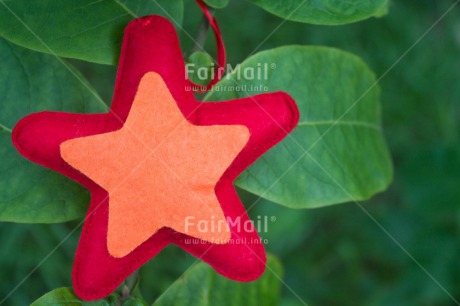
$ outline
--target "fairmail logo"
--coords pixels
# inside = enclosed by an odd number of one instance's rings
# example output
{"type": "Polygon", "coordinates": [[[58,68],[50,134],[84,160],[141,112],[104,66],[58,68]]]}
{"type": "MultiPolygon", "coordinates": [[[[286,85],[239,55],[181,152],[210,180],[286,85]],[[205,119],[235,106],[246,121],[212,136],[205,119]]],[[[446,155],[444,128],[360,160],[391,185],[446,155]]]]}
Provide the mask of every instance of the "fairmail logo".
{"type": "Polygon", "coordinates": [[[228,230],[228,228],[232,228],[235,232],[247,232],[256,231],[260,233],[268,233],[269,224],[276,221],[276,217],[261,216],[257,216],[254,221],[246,218],[243,221],[241,216],[236,217],[234,218],[230,217],[216,219],[214,216],[209,219],[203,220],[198,219],[193,216],[187,216],[184,221],[184,227],[186,235],[192,228],[202,233],[206,233],[210,232],[221,233],[228,230]]]}
{"type": "Polygon", "coordinates": [[[224,78],[229,78],[230,74],[234,80],[268,80],[271,71],[276,69],[276,64],[272,63],[257,63],[256,66],[248,67],[242,67],[239,63],[234,67],[230,64],[228,64],[224,67],[217,67],[215,63],[212,63],[210,67],[198,67],[198,69],[194,63],[187,63],[186,66],[185,75],[185,79],[189,80],[189,75],[195,75],[198,79],[203,81],[216,78],[216,75],[220,79],[224,78]],[[227,72],[226,76],[224,77],[225,72],[227,72]]]}

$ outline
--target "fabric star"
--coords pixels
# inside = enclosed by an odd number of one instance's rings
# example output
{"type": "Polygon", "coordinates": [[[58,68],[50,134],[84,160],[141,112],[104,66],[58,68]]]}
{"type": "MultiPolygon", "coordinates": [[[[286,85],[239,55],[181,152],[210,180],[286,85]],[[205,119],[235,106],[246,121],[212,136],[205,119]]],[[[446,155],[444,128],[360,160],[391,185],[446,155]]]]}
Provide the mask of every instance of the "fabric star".
{"type": "Polygon", "coordinates": [[[175,244],[213,266],[216,271],[234,280],[249,281],[256,279],[264,272],[266,258],[263,246],[255,229],[237,226],[250,221],[232,183],[235,178],[261,155],[285,137],[296,126],[299,116],[294,101],[286,93],[280,92],[263,94],[224,102],[199,103],[186,87],[184,62],[175,29],[169,21],[159,16],[150,16],[134,20],[126,28],[122,48],[113,101],[109,112],[105,114],[73,114],[61,112],[41,112],[24,117],[14,128],[12,138],[17,150],[30,160],[66,175],[86,187],[91,193],[91,200],[76,254],[73,275],[74,290],[79,297],[86,300],[94,300],[107,296],[128,276],[169,244],[175,244]],[[220,234],[230,233],[230,241],[224,234],[223,244],[208,242],[218,236],[208,233],[202,234],[196,229],[186,234],[183,218],[187,213],[207,220],[214,215],[219,220],[223,218],[239,221],[228,223],[220,234]],[[156,191],[153,185],[165,187],[174,204],[156,191]],[[205,204],[201,203],[201,212],[196,211],[199,203],[188,189],[198,193],[205,204]],[[144,229],[137,235],[122,236],[130,230],[144,229]],[[194,243],[190,237],[205,238],[200,243],[194,243]],[[171,210],[158,213],[158,207],[165,207],[171,210]],[[138,190],[143,186],[148,186],[147,190],[138,190]],[[135,202],[132,197],[143,200],[135,202]],[[209,141],[203,143],[203,136],[209,141]]]}
{"type": "Polygon", "coordinates": [[[233,125],[196,126],[188,122],[183,116],[165,84],[159,75],[150,71],[142,78],[130,112],[123,127],[117,131],[105,134],[72,139],[61,144],[61,155],[70,165],[79,170],[107,191],[109,195],[108,248],[110,254],[115,257],[124,257],[164,226],[182,233],[214,243],[227,243],[230,239],[230,233],[227,226],[214,231],[210,230],[199,230],[195,221],[191,227],[186,220],[191,217],[203,223],[227,224],[214,191],[215,185],[249,139],[249,131],[245,126],[233,125]]]}

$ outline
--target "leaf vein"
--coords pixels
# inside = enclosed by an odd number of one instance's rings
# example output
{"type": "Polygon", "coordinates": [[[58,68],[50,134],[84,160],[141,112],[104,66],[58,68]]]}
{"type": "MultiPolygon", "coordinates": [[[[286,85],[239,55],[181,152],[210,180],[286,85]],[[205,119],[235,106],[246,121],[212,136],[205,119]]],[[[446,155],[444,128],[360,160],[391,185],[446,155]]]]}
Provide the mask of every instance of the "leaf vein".
{"type": "Polygon", "coordinates": [[[71,34],[72,35],[62,37],[62,38],[59,39],[73,38],[77,37],[77,36],[85,33],[96,29],[100,27],[110,23],[120,18],[124,17],[129,14],[124,13],[124,14],[117,16],[90,27],[83,30],[79,32],[71,34]]]}
{"type": "Polygon", "coordinates": [[[299,122],[297,126],[309,126],[330,125],[352,126],[367,128],[368,128],[376,130],[380,132],[381,130],[380,126],[377,125],[372,123],[360,121],[346,121],[326,120],[322,120],[318,121],[309,121],[299,122]]]}
{"type": "Polygon", "coordinates": [[[0,129],[1,129],[7,132],[12,133],[12,129],[9,128],[2,124],[0,124],[0,129]]]}
{"type": "Polygon", "coordinates": [[[135,18],[138,18],[138,16],[124,4],[118,0],[112,0],[117,4],[130,15],[135,18]]]}

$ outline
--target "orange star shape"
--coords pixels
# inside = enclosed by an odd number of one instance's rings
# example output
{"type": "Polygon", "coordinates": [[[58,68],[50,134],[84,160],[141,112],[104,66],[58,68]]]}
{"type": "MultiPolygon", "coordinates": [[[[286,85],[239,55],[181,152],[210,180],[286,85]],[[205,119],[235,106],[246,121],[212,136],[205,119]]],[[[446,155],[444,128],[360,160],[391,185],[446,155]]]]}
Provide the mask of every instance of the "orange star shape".
{"type": "Polygon", "coordinates": [[[110,254],[115,257],[124,257],[163,227],[169,227],[179,232],[213,243],[228,243],[231,234],[214,190],[217,182],[249,140],[249,131],[246,126],[235,125],[195,126],[185,119],[160,75],[154,72],[150,72],[143,75],[130,112],[124,125],[119,131],[68,140],[61,144],[61,155],[65,161],[105,189],[109,195],[109,215],[107,245],[110,254]],[[211,224],[219,224],[211,229],[211,224]]]}

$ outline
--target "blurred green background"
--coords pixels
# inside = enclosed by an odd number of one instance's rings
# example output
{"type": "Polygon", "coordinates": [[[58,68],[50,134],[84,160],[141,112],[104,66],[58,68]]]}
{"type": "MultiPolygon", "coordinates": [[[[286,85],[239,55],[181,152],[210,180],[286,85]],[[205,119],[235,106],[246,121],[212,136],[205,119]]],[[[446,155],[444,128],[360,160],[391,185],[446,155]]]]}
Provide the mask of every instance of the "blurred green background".
{"type": "MultiPolygon", "coordinates": [[[[262,201],[249,214],[254,215],[276,216],[277,220],[269,225],[269,232],[261,235],[269,240],[267,249],[282,259],[285,269],[282,306],[303,305],[287,286],[309,305],[415,305],[419,306],[458,305],[451,297],[460,300],[460,11],[460,4],[435,26],[418,44],[387,73],[388,69],[420,38],[455,1],[451,0],[393,1],[389,16],[343,26],[325,27],[286,22],[245,1],[233,0],[227,8],[217,13],[227,46],[230,63],[237,64],[254,52],[288,44],[325,45],[340,48],[361,56],[379,76],[385,75],[381,81],[384,130],[393,156],[395,171],[394,182],[387,191],[362,204],[374,220],[355,203],[345,204],[314,210],[292,210],[262,201]]],[[[4,305],[26,305],[51,289],[71,285],[71,267],[79,236],[79,230],[57,248],[58,244],[79,222],[48,225],[0,224],[0,298],[20,284],[4,305]],[[56,248],[50,257],[45,256],[56,248]],[[30,277],[20,283],[30,273],[30,277]]],[[[177,248],[169,247],[142,269],[142,290],[147,300],[152,301],[174,281],[196,259],[177,248]]],[[[116,68],[72,61],[90,80],[105,100],[110,100],[116,68]]],[[[184,28],[193,35],[201,16],[192,1],[186,1],[184,28]]],[[[184,50],[190,50],[191,40],[182,34],[184,50]]],[[[253,196],[241,193],[249,206],[254,200],[253,196]]],[[[213,50],[213,39],[208,39],[207,48],[213,50]]]]}

